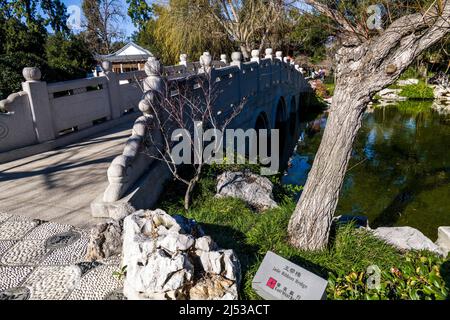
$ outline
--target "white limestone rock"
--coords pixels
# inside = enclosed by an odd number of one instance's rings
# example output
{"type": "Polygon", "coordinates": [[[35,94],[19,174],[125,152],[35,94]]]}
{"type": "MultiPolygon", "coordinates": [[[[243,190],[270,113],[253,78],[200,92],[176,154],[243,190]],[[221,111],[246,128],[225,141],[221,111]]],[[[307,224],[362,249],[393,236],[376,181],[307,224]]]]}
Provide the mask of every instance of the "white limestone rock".
{"type": "Polygon", "coordinates": [[[237,288],[234,282],[225,278],[221,276],[212,276],[214,277],[201,279],[198,283],[189,290],[189,295],[191,300],[235,300],[238,295],[237,288]]]}
{"type": "Polygon", "coordinates": [[[381,227],[373,230],[373,234],[377,237],[396,247],[401,250],[425,250],[433,252],[437,254],[442,255],[443,253],[441,249],[422,233],[418,230],[414,228],[410,227],[381,227]]]}
{"type": "Polygon", "coordinates": [[[207,272],[211,273],[220,274],[222,270],[222,266],[223,256],[224,255],[219,252],[215,251],[211,252],[201,252],[199,256],[204,271],[207,272]]]}
{"type": "Polygon", "coordinates": [[[167,251],[170,251],[171,253],[175,253],[179,251],[186,251],[190,249],[194,244],[195,240],[194,239],[191,235],[187,235],[169,232],[161,237],[162,239],[159,243],[160,246],[167,251]]]}
{"type": "Polygon", "coordinates": [[[381,99],[387,100],[400,101],[404,101],[408,99],[399,95],[402,90],[400,89],[392,89],[386,88],[382,90],[377,94],[381,97],[381,99]]]}
{"type": "Polygon", "coordinates": [[[438,240],[436,241],[436,245],[438,245],[441,249],[445,257],[446,256],[447,256],[450,251],[450,227],[444,226],[446,227],[442,226],[438,228],[438,240]]]}
{"type": "Polygon", "coordinates": [[[223,258],[224,274],[223,272],[224,277],[230,280],[236,281],[236,282],[240,283],[240,264],[238,259],[233,250],[224,250],[223,253],[223,258]]]}
{"type": "Polygon", "coordinates": [[[213,250],[217,247],[216,245],[210,236],[205,236],[198,238],[195,242],[195,248],[202,251],[209,251],[213,250]]]}
{"type": "Polygon", "coordinates": [[[232,250],[216,250],[217,246],[209,236],[205,236],[200,227],[193,221],[180,216],[171,216],[158,209],[153,211],[140,210],[127,217],[124,221],[123,259],[122,265],[127,266],[124,284],[124,295],[129,299],[238,299],[237,289],[240,279],[240,263],[232,250]]]}
{"type": "Polygon", "coordinates": [[[419,79],[411,78],[410,79],[402,80],[398,80],[397,83],[399,86],[404,86],[415,85],[419,84],[419,79]]]}
{"type": "Polygon", "coordinates": [[[217,178],[217,192],[216,197],[233,197],[241,199],[259,211],[263,211],[268,209],[277,207],[277,203],[273,200],[273,185],[268,178],[259,176],[249,172],[225,172],[217,178]]]}

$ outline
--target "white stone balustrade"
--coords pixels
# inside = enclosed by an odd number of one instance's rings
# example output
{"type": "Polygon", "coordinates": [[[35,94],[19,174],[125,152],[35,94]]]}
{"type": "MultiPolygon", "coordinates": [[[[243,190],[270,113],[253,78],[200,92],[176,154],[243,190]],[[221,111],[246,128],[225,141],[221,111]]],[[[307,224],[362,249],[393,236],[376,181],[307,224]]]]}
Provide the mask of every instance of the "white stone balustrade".
{"type": "MultiPolygon", "coordinates": [[[[126,144],[122,154],[114,159],[108,171],[109,186],[101,197],[92,203],[91,207],[94,216],[118,218],[127,215],[129,204],[140,208],[153,206],[162,190],[163,182],[171,176],[166,164],[148,156],[157,151],[155,147],[148,149],[148,135],[151,129],[152,136],[157,135],[151,114],[152,109],[158,102],[157,93],[164,94],[162,89],[169,84],[162,81],[171,81],[170,76],[164,80],[161,76],[162,65],[152,57],[146,64],[145,68],[147,77],[144,81],[145,97],[139,104],[139,108],[144,114],[136,120],[132,135],[126,144]]],[[[266,58],[260,59],[258,50],[252,50],[252,62],[242,62],[242,52],[233,52],[231,56],[232,61],[229,66],[212,67],[212,58],[210,52],[204,52],[199,59],[199,67],[197,75],[190,73],[186,70],[186,74],[195,82],[195,77],[203,77],[206,72],[215,84],[214,90],[220,93],[216,100],[215,111],[218,116],[218,121],[243,100],[248,100],[255,105],[245,106],[253,112],[243,112],[243,116],[238,121],[248,121],[247,116],[254,117],[253,109],[261,103],[270,104],[272,100],[263,98],[281,92],[288,96],[297,95],[302,91],[308,91],[308,86],[302,75],[289,63],[283,62],[283,58],[277,52],[277,60],[272,58],[272,49],[266,49],[266,58]],[[257,99],[264,99],[259,104],[257,99]]]]}
{"type": "MultiPolygon", "coordinates": [[[[164,89],[166,85],[164,77],[169,81],[186,77],[202,77],[202,73],[208,72],[216,82],[220,95],[217,100],[218,114],[226,115],[232,105],[236,105],[245,98],[258,99],[271,95],[277,90],[291,96],[309,90],[307,83],[299,71],[299,67],[284,62],[279,52],[274,60],[272,48],[266,48],[265,57],[261,59],[259,50],[253,50],[250,62],[242,62],[242,52],[233,52],[229,66],[226,55],[221,55],[221,61],[213,61],[210,52],[204,52],[197,63],[187,62],[187,55],[180,55],[180,65],[165,68],[152,56],[141,71],[117,74],[112,71],[110,63],[103,63],[103,75],[99,77],[60,82],[48,84],[41,80],[40,70],[36,68],[25,68],[23,72],[25,80],[22,85],[23,91],[10,95],[7,99],[0,101],[0,108],[7,111],[0,114],[0,162],[13,158],[15,153],[24,156],[34,153],[15,152],[18,148],[36,150],[35,145],[62,146],[52,142],[62,141],[66,136],[81,137],[87,136],[83,132],[95,133],[111,127],[121,119],[136,119],[137,115],[129,114],[130,109],[140,109],[143,115],[137,119],[133,127],[133,134],[125,145],[123,153],[112,162],[108,173],[109,187],[99,200],[104,204],[92,205],[93,211],[99,215],[118,216],[126,210],[113,206],[129,193],[133,186],[155,162],[142,154],[141,150],[149,129],[153,124],[148,103],[158,101],[153,98],[158,94],[165,94],[164,89]],[[112,205],[105,210],[104,202],[112,205]],[[143,94],[142,89],[145,93],[145,100],[141,101],[143,94]]],[[[248,108],[259,107],[270,100],[264,100],[259,104],[251,100],[248,108]]],[[[240,121],[251,121],[244,118],[256,116],[253,112],[245,112],[240,121]]],[[[71,142],[77,141],[74,137],[71,142]]]]}
{"type": "Polygon", "coordinates": [[[137,71],[119,74],[112,72],[110,63],[104,62],[102,76],[92,78],[50,83],[41,80],[41,73],[38,68],[30,67],[24,68],[23,73],[25,80],[22,84],[23,91],[11,95],[0,103],[1,108],[9,112],[0,114],[0,130],[4,131],[3,138],[0,134],[0,163],[45,151],[68,142],[76,141],[75,136],[85,136],[82,131],[89,128],[91,134],[108,128],[114,125],[112,121],[110,125],[104,124],[110,120],[119,120],[132,109],[137,109],[138,103],[142,95],[141,82],[145,75],[144,71],[137,71]],[[67,133],[71,133],[74,137],[70,139],[61,139],[67,133]],[[40,145],[40,148],[33,148],[32,145],[40,145]],[[20,152],[13,151],[22,147],[20,152]],[[14,136],[10,133],[14,128],[14,136]],[[102,125],[94,127],[97,123],[102,125]]]}

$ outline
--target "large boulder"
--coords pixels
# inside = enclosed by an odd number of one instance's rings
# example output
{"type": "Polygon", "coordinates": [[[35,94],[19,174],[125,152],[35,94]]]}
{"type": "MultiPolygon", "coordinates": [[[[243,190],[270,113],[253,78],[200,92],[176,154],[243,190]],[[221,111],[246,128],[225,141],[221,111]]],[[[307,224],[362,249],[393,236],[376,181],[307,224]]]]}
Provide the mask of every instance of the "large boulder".
{"type": "Polygon", "coordinates": [[[421,232],[415,228],[409,227],[381,227],[373,230],[373,234],[377,237],[392,245],[401,250],[425,250],[433,252],[437,254],[442,255],[443,254],[442,250],[421,232]]]}
{"type": "Polygon", "coordinates": [[[195,221],[187,219],[181,216],[170,216],[162,210],[140,210],[125,218],[124,223],[123,258],[122,265],[126,266],[126,274],[124,284],[124,295],[129,299],[156,299],[160,300],[193,299],[211,300],[216,299],[237,299],[240,279],[240,264],[233,250],[220,250],[210,236],[205,236],[202,230],[195,221]]]}
{"type": "Polygon", "coordinates": [[[259,211],[263,211],[268,209],[277,207],[277,203],[273,200],[273,185],[268,178],[257,175],[250,172],[225,172],[217,178],[217,192],[216,197],[235,197],[243,200],[252,207],[259,211]]]}

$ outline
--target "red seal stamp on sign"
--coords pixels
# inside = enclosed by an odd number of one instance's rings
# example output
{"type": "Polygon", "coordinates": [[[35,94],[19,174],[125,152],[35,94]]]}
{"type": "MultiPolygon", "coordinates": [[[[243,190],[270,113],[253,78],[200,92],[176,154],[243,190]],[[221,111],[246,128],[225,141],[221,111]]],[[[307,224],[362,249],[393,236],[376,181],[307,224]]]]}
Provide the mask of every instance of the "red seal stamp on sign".
{"type": "Polygon", "coordinates": [[[278,281],[273,278],[271,277],[270,276],[269,280],[268,280],[266,285],[272,289],[274,289],[275,285],[276,287],[277,282],[278,281]]]}

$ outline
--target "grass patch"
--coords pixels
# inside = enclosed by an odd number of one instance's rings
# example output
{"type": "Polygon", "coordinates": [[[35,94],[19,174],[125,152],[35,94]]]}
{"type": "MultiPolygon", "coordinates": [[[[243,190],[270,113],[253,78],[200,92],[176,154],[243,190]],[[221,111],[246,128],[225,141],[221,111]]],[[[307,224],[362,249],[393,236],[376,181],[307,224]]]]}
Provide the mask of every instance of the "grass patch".
{"type": "Polygon", "coordinates": [[[434,94],[433,89],[426,84],[423,80],[420,80],[418,84],[414,85],[409,85],[402,87],[402,91],[398,94],[401,96],[406,97],[409,99],[425,100],[430,99],[434,99],[434,94]]]}
{"type": "MultiPolygon", "coordinates": [[[[275,183],[276,197],[280,207],[260,214],[253,212],[242,200],[231,198],[214,198],[216,183],[216,176],[230,167],[224,166],[211,166],[204,174],[194,192],[192,206],[188,211],[184,210],[182,198],[185,188],[175,181],[169,185],[158,207],[164,209],[170,214],[181,214],[200,223],[205,232],[213,237],[220,247],[234,249],[239,258],[242,268],[241,299],[260,299],[251,287],[251,282],[266,252],[270,250],[313,272],[329,281],[327,293],[329,299],[381,299],[386,297],[395,298],[392,292],[398,292],[398,296],[408,299],[416,297],[394,288],[389,287],[387,283],[396,283],[401,288],[405,283],[396,278],[397,283],[387,276],[396,277],[390,270],[414,269],[416,265],[411,263],[406,255],[399,253],[396,249],[374,237],[366,229],[357,229],[350,225],[339,227],[334,233],[327,249],[320,251],[302,251],[290,246],[287,240],[287,226],[295,205],[292,195],[292,188],[279,185],[279,175],[271,178],[275,183]],[[366,269],[372,265],[377,265],[383,274],[383,289],[379,292],[370,292],[365,289],[366,269]]],[[[433,295],[434,298],[441,298],[447,295],[450,280],[433,276],[430,281],[436,281],[436,290],[444,292],[439,296],[433,295]]],[[[430,270],[434,270],[443,264],[443,259],[430,262],[430,270]]],[[[429,284],[423,280],[419,280],[419,289],[429,284]]],[[[255,172],[257,167],[246,167],[255,172]]],[[[235,166],[234,171],[243,167],[235,166]]]]}

